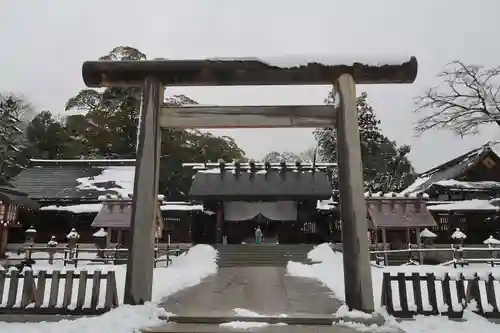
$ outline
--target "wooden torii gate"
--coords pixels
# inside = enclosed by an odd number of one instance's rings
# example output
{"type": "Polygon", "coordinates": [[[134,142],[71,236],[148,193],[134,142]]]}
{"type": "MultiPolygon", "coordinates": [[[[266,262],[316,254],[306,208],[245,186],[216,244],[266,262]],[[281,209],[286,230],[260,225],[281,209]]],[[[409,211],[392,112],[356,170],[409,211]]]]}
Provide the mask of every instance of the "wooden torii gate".
{"type": "Polygon", "coordinates": [[[369,312],[374,310],[373,292],[368,248],[366,213],[356,101],[355,84],[413,83],[416,77],[418,65],[415,57],[389,62],[358,61],[340,63],[329,60],[316,60],[312,58],[296,61],[291,58],[258,59],[252,58],[189,60],[94,61],[84,62],[82,69],[84,82],[89,87],[134,86],[143,88],[139,126],[131,227],[133,229],[127,270],[124,300],[126,304],[141,304],[152,299],[154,237],[160,161],[161,128],[273,128],[296,127],[336,127],[341,217],[344,261],[344,273],[346,302],[349,308],[369,312]],[[171,86],[327,85],[333,84],[339,95],[339,105],[335,107],[323,105],[307,106],[205,106],[171,107],[163,105],[165,88],[171,86]]]}

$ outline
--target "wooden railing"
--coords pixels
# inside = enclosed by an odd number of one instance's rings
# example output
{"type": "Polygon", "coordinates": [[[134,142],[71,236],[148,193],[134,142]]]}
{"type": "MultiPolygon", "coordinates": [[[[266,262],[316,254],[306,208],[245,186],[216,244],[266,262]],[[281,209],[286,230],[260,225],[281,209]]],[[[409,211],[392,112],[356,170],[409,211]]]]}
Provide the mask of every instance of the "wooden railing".
{"type": "Polygon", "coordinates": [[[381,304],[386,307],[388,313],[396,317],[407,318],[416,315],[446,315],[452,318],[461,318],[466,308],[482,316],[489,318],[500,318],[499,306],[496,293],[500,293],[498,280],[490,273],[484,280],[476,273],[468,279],[461,273],[455,278],[451,278],[447,273],[440,277],[431,273],[421,276],[418,272],[407,275],[400,273],[394,276],[387,272],[383,274],[381,304]],[[392,282],[396,282],[398,291],[394,292],[392,282]],[[411,291],[407,287],[407,282],[411,282],[411,291]]]}
{"type": "MultiPolygon", "coordinates": [[[[23,248],[19,248],[17,252],[25,254],[24,258],[13,259],[8,261],[24,261],[29,265],[32,260],[39,261],[48,261],[49,264],[53,264],[54,261],[61,260],[63,261],[64,266],[72,265],[77,269],[79,262],[88,262],[108,264],[126,264],[129,250],[125,248],[108,248],[104,249],[92,248],[85,248],[77,245],[73,248],[65,247],[31,246],[31,245],[23,248]],[[34,258],[33,254],[37,252],[48,253],[48,258],[34,258]],[[80,253],[95,253],[96,257],[92,258],[81,258],[80,253]],[[56,258],[54,254],[62,254],[64,258],[56,258]]],[[[172,261],[170,256],[178,256],[188,249],[181,249],[179,245],[174,248],[170,248],[167,244],[167,248],[155,248],[154,255],[155,261],[154,263],[156,268],[158,263],[164,262],[167,267],[172,261]]]]}
{"type": "Polygon", "coordinates": [[[411,262],[413,259],[422,260],[425,253],[448,252],[452,254],[452,259],[447,262],[443,263],[443,265],[452,265],[456,268],[458,266],[465,266],[469,263],[486,263],[493,267],[500,265],[500,258],[496,258],[496,255],[500,254],[500,248],[496,247],[451,247],[447,248],[409,248],[403,249],[381,250],[370,251],[370,253],[377,265],[382,264],[388,266],[390,260],[389,255],[400,255],[407,256],[408,262],[411,262]],[[466,258],[465,254],[468,252],[480,252],[489,254],[489,257],[483,258],[466,258]],[[419,258],[415,258],[415,254],[418,254],[419,258]]]}
{"type": "Polygon", "coordinates": [[[101,314],[119,305],[115,272],[109,271],[104,273],[100,271],[89,272],[85,271],[76,272],[72,271],[61,272],[57,271],[50,272],[40,271],[35,275],[29,269],[22,272],[14,270],[10,272],[0,271],[0,314],[59,314],[92,315],[101,314]],[[104,283],[104,300],[101,296],[102,280],[104,283]],[[76,299],[74,299],[73,289],[76,291],[76,299]],[[3,295],[7,295],[6,300],[3,295]]]}

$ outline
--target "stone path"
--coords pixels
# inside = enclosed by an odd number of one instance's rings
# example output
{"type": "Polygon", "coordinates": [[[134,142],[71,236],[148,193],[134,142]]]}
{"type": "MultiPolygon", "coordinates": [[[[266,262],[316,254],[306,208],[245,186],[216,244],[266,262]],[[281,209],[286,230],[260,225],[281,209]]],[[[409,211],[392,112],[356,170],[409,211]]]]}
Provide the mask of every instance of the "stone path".
{"type": "Polygon", "coordinates": [[[279,267],[233,267],[229,268],[220,268],[218,274],[207,278],[200,284],[179,292],[169,297],[163,305],[166,310],[179,316],[230,316],[234,315],[233,309],[238,308],[250,310],[268,316],[283,314],[290,316],[330,316],[337,311],[342,303],[335,299],[327,288],[312,280],[290,276],[287,276],[285,268],[279,267]]]}
{"type": "Polygon", "coordinates": [[[187,332],[212,333],[241,332],[241,329],[225,325],[231,322],[246,322],[246,324],[255,322],[268,323],[260,327],[246,327],[245,332],[276,333],[324,333],[328,332],[339,333],[360,333],[353,328],[344,326],[332,326],[333,321],[339,322],[332,316],[341,305],[327,288],[315,281],[286,275],[286,269],[282,267],[228,267],[219,269],[217,274],[207,278],[197,285],[179,292],[167,298],[163,304],[164,308],[175,315],[165,324],[142,331],[149,333],[183,333],[187,332]],[[255,312],[266,317],[239,316],[233,311],[238,308],[255,312]],[[288,317],[278,316],[284,314],[288,317]]]}

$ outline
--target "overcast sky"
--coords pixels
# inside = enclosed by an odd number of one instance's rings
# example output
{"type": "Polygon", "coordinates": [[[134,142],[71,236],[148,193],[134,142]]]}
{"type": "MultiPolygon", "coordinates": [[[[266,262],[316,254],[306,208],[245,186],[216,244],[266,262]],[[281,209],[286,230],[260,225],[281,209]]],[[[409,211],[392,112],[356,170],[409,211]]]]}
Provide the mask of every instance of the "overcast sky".
{"type": "MultiPolygon", "coordinates": [[[[119,45],[135,46],[151,58],[189,58],[313,54],[349,55],[354,60],[371,56],[416,55],[419,61],[419,72],[416,82],[411,85],[358,86],[358,93],[365,90],[382,124],[384,133],[399,144],[410,144],[412,148],[411,159],[418,171],[422,171],[490,140],[500,138],[497,128],[484,129],[480,135],[462,139],[448,132],[431,132],[420,138],[413,137],[412,126],[416,119],[412,113],[414,98],[426,88],[437,83],[435,76],[444,65],[453,60],[488,66],[500,65],[498,44],[500,0],[483,0],[473,4],[470,0],[409,1],[391,0],[258,0],[246,1],[224,0],[96,0],[74,1],[43,0],[35,1],[0,0],[0,91],[22,93],[40,109],[48,109],[54,113],[62,113],[65,101],[84,87],[81,75],[81,62],[95,59],[119,45]]],[[[168,89],[170,94],[183,93],[203,104],[321,104],[330,87],[270,87],[186,88],[168,89]]],[[[312,130],[298,129],[274,130],[225,130],[216,133],[233,136],[250,157],[261,158],[267,151],[299,151],[315,146],[312,130]]]]}

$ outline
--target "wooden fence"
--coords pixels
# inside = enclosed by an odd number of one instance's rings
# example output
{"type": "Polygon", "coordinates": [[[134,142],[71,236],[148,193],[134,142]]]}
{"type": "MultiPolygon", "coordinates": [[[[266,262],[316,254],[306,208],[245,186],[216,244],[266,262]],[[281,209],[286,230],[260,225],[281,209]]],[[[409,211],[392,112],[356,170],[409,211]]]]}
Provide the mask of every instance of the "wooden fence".
{"type": "Polygon", "coordinates": [[[62,314],[85,315],[98,315],[118,306],[118,298],[115,271],[109,271],[104,273],[100,271],[89,272],[85,271],[76,272],[72,271],[61,272],[57,271],[50,272],[40,271],[35,275],[29,269],[22,272],[14,270],[10,272],[0,271],[0,314],[62,314]],[[101,291],[102,280],[104,280],[105,288],[101,291]]]}
{"type": "Polygon", "coordinates": [[[455,277],[450,277],[447,273],[440,277],[430,273],[423,276],[418,273],[407,274],[399,273],[395,276],[387,272],[383,274],[381,304],[386,307],[388,313],[396,317],[408,318],[418,314],[425,315],[446,315],[452,318],[462,318],[464,309],[468,309],[479,315],[489,318],[500,318],[499,305],[497,298],[500,294],[500,285],[492,274],[482,278],[476,273],[468,279],[461,273],[455,277]],[[399,290],[395,293],[393,289],[393,281],[399,290]],[[411,286],[410,292],[407,284],[411,286]],[[427,302],[424,303],[424,296],[427,302]]]}

